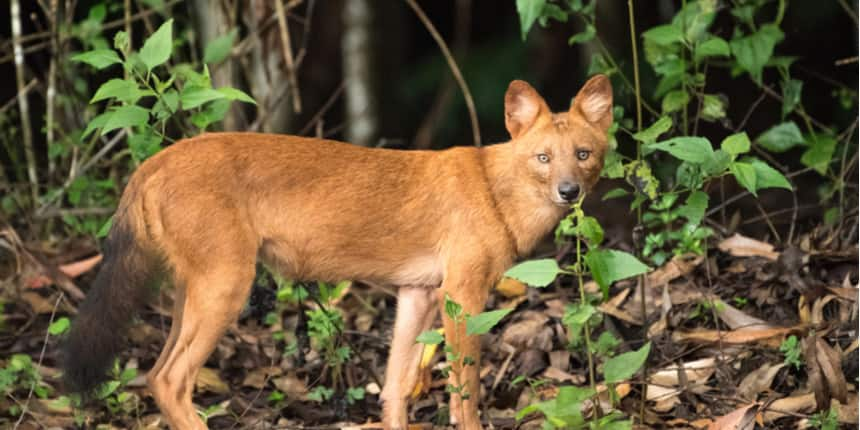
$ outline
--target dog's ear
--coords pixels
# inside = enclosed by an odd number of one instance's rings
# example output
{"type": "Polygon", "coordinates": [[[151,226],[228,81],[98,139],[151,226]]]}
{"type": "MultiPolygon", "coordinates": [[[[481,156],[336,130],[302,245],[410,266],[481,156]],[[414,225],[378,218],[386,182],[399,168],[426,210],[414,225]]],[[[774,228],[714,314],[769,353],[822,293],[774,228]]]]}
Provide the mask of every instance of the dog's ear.
{"type": "Polygon", "coordinates": [[[514,80],[510,84],[505,95],[505,125],[512,138],[515,139],[521,136],[534,126],[538,119],[542,116],[549,115],[549,109],[544,100],[531,85],[521,80],[514,80]]]}
{"type": "Polygon", "coordinates": [[[612,111],[613,97],[611,84],[607,76],[601,74],[593,77],[585,84],[576,96],[571,106],[570,112],[575,115],[579,115],[587,121],[603,130],[608,130],[612,123],[612,111]]]}

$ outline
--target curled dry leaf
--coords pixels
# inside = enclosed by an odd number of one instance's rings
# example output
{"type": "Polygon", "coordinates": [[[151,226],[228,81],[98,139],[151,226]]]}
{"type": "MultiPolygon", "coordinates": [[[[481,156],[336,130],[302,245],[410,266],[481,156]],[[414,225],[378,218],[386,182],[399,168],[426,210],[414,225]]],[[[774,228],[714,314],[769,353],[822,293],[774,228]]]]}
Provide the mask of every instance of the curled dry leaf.
{"type": "Polygon", "coordinates": [[[765,411],[762,415],[761,420],[764,423],[769,423],[786,416],[790,414],[807,413],[811,412],[816,409],[816,402],[814,393],[810,393],[800,395],[792,396],[776,400],[765,407],[765,411]]]}
{"type": "Polygon", "coordinates": [[[226,394],[230,392],[230,389],[228,385],[220,376],[218,370],[206,367],[201,367],[196,380],[196,388],[200,391],[206,391],[218,394],[226,394]]]}
{"type": "Polygon", "coordinates": [[[715,372],[716,358],[711,357],[684,363],[679,367],[674,365],[657,370],[649,378],[649,383],[647,393],[647,400],[656,402],[652,409],[658,412],[664,413],[670,411],[679,401],[678,396],[684,389],[696,393],[702,393],[708,390],[706,383],[715,372]],[[681,387],[681,372],[684,372],[685,386],[681,387]]]}
{"type": "Polygon", "coordinates": [[[779,371],[787,365],[784,363],[765,363],[762,366],[746,375],[738,386],[737,393],[740,398],[750,400],[756,400],[757,395],[769,389],[775,377],[779,371]]]}
{"type": "Polygon", "coordinates": [[[548,319],[543,313],[531,311],[523,312],[520,319],[506,326],[501,337],[502,341],[511,345],[520,350],[528,348],[536,348],[548,352],[552,350],[552,341],[553,333],[552,328],[547,325],[548,319]]]}
{"type": "Polygon", "coordinates": [[[775,251],[773,245],[740,235],[736,234],[718,243],[718,249],[731,255],[741,257],[754,257],[752,256],[762,257],[774,261],[779,257],[779,253],[775,251]]]}
{"type": "Polygon", "coordinates": [[[813,391],[818,409],[829,409],[831,398],[839,400],[843,404],[846,400],[848,395],[847,390],[847,383],[841,367],[841,354],[834,349],[821,338],[811,335],[804,340],[804,354],[810,387],[813,391]]]}
{"type": "Polygon", "coordinates": [[[754,428],[756,415],[759,404],[755,403],[740,408],[715,420],[708,426],[708,430],[751,430],[754,428]]]}
{"type": "Polygon", "coordinates": [[[730,331],[706,330],[698,330],[687,332],[682,332],[678,331],[674,332],[672,337],[673,341],[678,342],[714,343],[721,342],[725,344],[737,344],[760,343],[771,346],[778,346],[784,336],[798,330],[799,327],[791,327],[789,328],[749,329],[741,329],[730,331]]]}
{"type": "Polygon", "coordinates": [[[758,318],[750,316],[736,308],[721,300],[715,299],[715,307],[718,311],[718,315],[721,320],[733,330],[745,328],[750,329],[770,329],[775,327],[758,318]]]}

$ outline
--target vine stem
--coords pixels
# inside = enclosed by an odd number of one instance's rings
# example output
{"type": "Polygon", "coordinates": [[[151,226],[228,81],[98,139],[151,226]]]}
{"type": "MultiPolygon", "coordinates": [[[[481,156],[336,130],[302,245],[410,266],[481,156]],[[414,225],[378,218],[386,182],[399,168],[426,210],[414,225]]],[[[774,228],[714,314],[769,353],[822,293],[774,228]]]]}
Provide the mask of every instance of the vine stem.
{"type": "MultiPolygon", "coordinates": [[[[639,76],[638,50],[636,37],[635,20],[633,5],[633,0],[628,0],[628,17],[631,41],[635,87],[635,93],[637,113],[637,132],[642,131],[642,119],[641,92],[639,76]]],[[[646,301],[646,292],[645,292],[647,280],[646,276],[640,275],[639,280],[641,309],[643,328],[643,335],[647,338],[647,329],[646,318],[647,314],[646,301]]],[[[645,407],[647,399],[647,376],[649,372],[648,364],[646,360],[643,366],[643,380],[640,403],[640,422],[644,422],[645,407]]],[[[641,205],[637,207],[637,227],[642,226],[642,214],[641,205]]],[[[642,159],[641,144],[637,141],[636,145],[637,161],[641,163],[642,159]]],[[[637,255],[640,247],[636,246],[637,255]]],[[[686,107],[684,113],[686,117],[686,107]]]]}
{"type": "MultiPolygon", "coordinates": [[[[590,323],[587,319],[584,324],[586,351],[588,366],[590,385],[596,396],[597,392],[595,377],[595,370],[591,344],[591,332],[590,323]]],[[[584,306],[587,302],[583,279],[581,240],[580,236],[576,235],[576,273],[580,296],[580,303],[584,306]]],[[[599,401],[594,400],[592,403],[595,416],[599,418],[602,414],[600,410],[599,401]]],[[[581,199],[574,210],[581,212],[581,199]]]]}

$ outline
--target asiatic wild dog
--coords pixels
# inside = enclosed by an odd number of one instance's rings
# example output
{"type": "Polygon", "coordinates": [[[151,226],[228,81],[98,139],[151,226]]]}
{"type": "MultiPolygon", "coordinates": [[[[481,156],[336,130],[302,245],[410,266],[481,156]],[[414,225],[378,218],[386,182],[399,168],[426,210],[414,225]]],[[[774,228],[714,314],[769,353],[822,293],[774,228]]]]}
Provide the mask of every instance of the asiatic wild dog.
{"type": "MultiPolygon", "coordinates": [[[[179,142],[144,162],[131,178],[119,204],[105,247],[105,261],[72,327],[65,348],[65,377],[70,389],[85,392],[100,384],[122,343],[121,334],[161,274],[169,274],[177,288],[171,329],[162,353],[147,375],[151,393],[173,429],[205,429],[191,402],[197,374],[227,327],[236,320],[249,295],[258,257],[290,279],[333,281],[348,279],[398,286],[398,309],[382,397],[385,428],[407,428],[407,399],[417,382],[421,349],[415,337],[432,326],[445,293],[472,315],[482,312],[489,290],[515,260],[530,253],[540,239],[551,231],[574,201],[598,180],[607,146],[606,132],[612,121],[612,89],[605,75],[588,80],[566,112],[552,113],[541,96],[524,81],[512,81],[505,95],[505,123],[512,141],[482,148],[459,147],[441,151],[403,151],[365,148],[338,142],[300,137],[245,133],[212,133],[179,142]]],[[[452,363],[470,396],[451,395],[451,417],[467,429],[481,428],[477,405],[480,395],[478,366],[452,363]]],[[[446,340],[458,353],[480,363],[479,340],[444,317],[446,340]]]]}

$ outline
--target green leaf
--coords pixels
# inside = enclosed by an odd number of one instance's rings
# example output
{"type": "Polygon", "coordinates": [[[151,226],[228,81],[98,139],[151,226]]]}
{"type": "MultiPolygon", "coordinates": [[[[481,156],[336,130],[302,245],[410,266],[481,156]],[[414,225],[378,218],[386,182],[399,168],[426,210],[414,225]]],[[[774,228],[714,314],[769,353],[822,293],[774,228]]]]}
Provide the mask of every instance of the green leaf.
{"type": "Polygon", "coordinates": [[[784,118],[793,111],[800,101],[803,84],[802,81],[794,79],[789,79],[783,83],[782,88],[783,103],[782,108],[782,117],[784,118]]]}
{"type": "Polygon", "coordinates": [[[446,294],[445,299],[444,306],[446,315],[452,319],[456,319],[461,316],[462,312],[462,306],[458,303],[452,299],[446,294]]]}
{"type": "Polygon", "coordinates": [[[709,198],[706,193],[697,190],[691,193],[683,205],[678,208],[678,213],[682,216],[689,220],[689,222],[696,225],[700,223],[704,216],[708,203],[709,198]]]}
{"type": "Polygon", "coordinates": [[[184,88],[180,96],[180,101],[182,109],[189,110],[200,106],[207,102],[227,97],[222,92],[209,88],[194,86],[189,86],[184,88]]]}
{"type": "Polygon", "coordinates": [[[149,132],[145,132],[143,133],[137,133],[128,137],[128,144],[133,159],[140,163],[161,150],[161,137],[149,132]]]}
{"type": "Polygon", "coordinates": [[[756,177],[756,173],[755,169],[751,164],[743,162],[734,162],[729,165],[730,170],[740,185],[741,185],[754,195],[757,196],[756,177]]]}
{"type": "Polygon", "coordinates": [[[806,166],[812,168],[822,175],[826,174],[834,152],[837,142],[835,138],[825,135],[812,135],[808,137],[809,147],[801,157],[801,163],[806,166]]]}
{"type": "Polygon", "coordinates": [[[730,46],[739,66],[744,70],[749,72],[755,82],[761,83],[761,76],[762,70],[773,54],[774,47],[783,39],[783,32],[775,24],[766,24],[761,26],[758,31],[750,35],[732,40],[730,46]]]}
{"type": "Polygon", "coordinates": [[[61,317],[52,323],[48,328],[49,334],[54,336],[59,335],[67,331],[70,325],[70,320],[66,317],[61,317]]]}
{"type": "Polygon", "coordinates": [[[726,117],[725,104],[722,98],[716,95],[709,94],[705,94],[702,100],[701,119],[708,121],[715,121],[726,117]]]}
{"type": "Polygon", "coordinates": [[[793,121],[788,121],[772,127],[757,137],[755,142],[767,150],[772,152],[781,153],[787,151],[795,146],[804,144],[805,142],[798,127],[793,121]]]}
{"type": "Polygon", "coordinates": [[[563,273],[554,259],[542,259],[538,260],[531,260],[520,263],[511,268],[505,272],[505,276],[516,279],[531,286],[540,288],[545,287],[551,283],[559,274],[563,273]]]}
{"type": "Polygon", "coordinates": [[[670,153],[673,157],[696,164],[701,164],[711,157],[714,151],[710,143],[707,139],[702,137],[682,136],[656,143],[643,145],[643,149],[648,153],[658,150],[670,153]]]}
{"type": "Polygon", "coordinates": [[[682,109],[689,101],[689,95],[686,91],[680,90],[674,90],[667,93],[662,100],[662,110],[664,114],[675,112],[682,109]]]}
{"type": "Polygon", "coordinates": [[[148,72],[157,66],[166,62],[170,58],[173,43],[172,38],[172,27],[173,19],[169,19],[160,26],[152,35],[148,37],[139,53],[141,61],[146,65],[148,72]]]}
{"type": "Polygon", "coordinates": [[[88,64],[100,70],[114,64],[123,63],[119,56],[114,50],[108,49],[97,49],[90,51],[77,54],[71,57],[71,61],[82,62],[88,64]]]}
{"type": "Polygon", "coordinates": [[[474,316],[469,316],[466,321],[466,331],[467,335],[480,335],[489,332],[493,327],[497,325],[500,320],[513,310],[513,308],[509,308],[507,309],[503,309],[484,312],[474,316]]]}
{"type": "Polygon", "coordinates": [[[136,126],[142,126],[147,123],[149,116],[149,110],[135,105],[127,105],[118,107],[108,112],[108,117],[101,130],[101,135],[120,128],[136,126]]]}
{"type": "Polygon", "coordinates": [[[110,98],[115,98],[120,101],[125,103],[132,104],[136,103],[142,95],[140,90],[134,81],[114,78],[108,81],[100,86],[93,97],[90,101],[91,103],[110,98]]]}
{"type": "Polygon", "coordinates": [[[579,43],[584,43],[593,40],[596,35],[596,29],[592,24],[587,24],[585,30],[582,32],[575,34],[568,39],[568,45],[573,45],[579,43]]]}
{"type": "Polygon", "coordinates": [[[721,145],[721,149],[732,156],[733,159],[737,155],[749,152],[751,144],[749,138],[745,132],[741,132],[729,136],[722,141],[721,145]]]}
{"type": "Polygon", "coordinates": [[[540,16],[546,3],[546,0],[517,0],[516,5],[520,20],[522,40],[526,40],[527,35],[534,23],[540,16]]]}
{"type": "Polygon", "coordinates": [[[238,32],[236,28],[235,28],[229,32],[209,42],[205,48],[203,61],[208,64],[219,63],[225,60],[228,56],[237,36],[238,32]]]}
{"type": "Polygon", "coordinates": [[[242,91],[231,87],[221,87],[215,90],[224,95],[224,97],[230,100],[236,100],[257,105],[254,99],[242,91]]]}
{"type": "Polygon", "coordinates": [[[724,39],[717,37],[713,37],[695,46],[694,60],[698,62],[707,57],[726,57],[730,55],[730,48],[728,43],[724,39]]]}
{"type": "Polygon", "coordinates": [[[638,141],[644,143],[653,143],[661,135],[671,129],[672,125],[672,119],[668,116],[663,116],[646,129],[639,132],[633,135],[633,138],[638,141]]]}
{"type": "Polygon", "coordinates": [[[654,27],[643,33],[642,37],[654,43],[659,46],[668,45],[674,43],[683,41],[684,36],[680,28],[674,25],[667,24],[654,27]]]}
{"type": "Polygon", "coordinates": [[[622,188],[616,188],[611,190],[604,194],[601,200],[604,201],[625,196],[629,194],[630,193],[626,190],[622,188]]]}
{"type": "Polygon", "coordinates": [[[113,216],[111,216],[100,228],[96,234],[97,239],[98,238],[102,238],[106,237],[109,233],[112,226],[113,216]]]}
{"type": "Polygon", "coordinates": [[[596,218],[589,216],[584,216],[580,221],[576,227],[576,233],[582,236],[587,241],[590,246],[598,246],[604,240],[604,231],[596,218]]]}
{"type": "Polygon", "coordinates": [[[650,352],[651,343],[649,341],[638,350],[621,354],[606,361],[604,365],[604,375],[606,383],[618,383],[629,379],[643,366],[650,352]]]}
{"type": "Polygon", "coordinates": [[[601,288],[604,294],[604,297],[608,297],[609,287],[613,282],[648,272],[649,268],[635,257],[628,253],[622,251],[612,250],[600,250],[594,249],[588,251],[585,257],[585,261],[595,281],[601,288]]]}
{"type": "Polygon", "coordinates": [[[103,127],[112,113],[109,110],[95,117],[90,121],[82,134],[81,138],[83,139],[87,137],[92,132],[103,127]]]}
{"type": "Polygon", "coordinates": [[[424,331],[416,338],[416,342],[429,345],[438,345],[444,341],[444,337],[438,331],[434,330],[424,331]]]}
{"type": "Polygon", "coordinates": [[[758,159],[749,157],[746,161],[752,165],[755,171],[757,189],[772,188],[782,188],[790,191],[794,190],[788,180],[778,171],[766,163],[758,159]]]}

